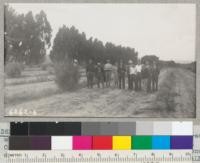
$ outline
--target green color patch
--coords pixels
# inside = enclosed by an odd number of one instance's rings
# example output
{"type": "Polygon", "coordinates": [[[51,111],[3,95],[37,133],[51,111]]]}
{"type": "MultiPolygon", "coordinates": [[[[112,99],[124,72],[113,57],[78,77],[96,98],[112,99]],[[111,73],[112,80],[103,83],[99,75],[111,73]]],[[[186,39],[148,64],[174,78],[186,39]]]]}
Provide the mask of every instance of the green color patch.
{"type": "Polygon", "coordinates": [[[152,136],[132,136],[132,143],[131,145],[132,149],[142,149],[140,150],[145,149],[152,149],[152,136]]]}

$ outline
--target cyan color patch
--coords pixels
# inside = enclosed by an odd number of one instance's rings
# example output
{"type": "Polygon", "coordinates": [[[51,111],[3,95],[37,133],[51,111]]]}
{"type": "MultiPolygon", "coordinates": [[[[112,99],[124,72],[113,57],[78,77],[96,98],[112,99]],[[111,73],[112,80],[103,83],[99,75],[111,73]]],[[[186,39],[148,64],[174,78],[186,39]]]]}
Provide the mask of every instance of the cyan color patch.
{"type": "Polygon", "coordinates": [[[167,149],[165,150],[170,149],[170,136],[152,136],[152,149],[167,149]]]}

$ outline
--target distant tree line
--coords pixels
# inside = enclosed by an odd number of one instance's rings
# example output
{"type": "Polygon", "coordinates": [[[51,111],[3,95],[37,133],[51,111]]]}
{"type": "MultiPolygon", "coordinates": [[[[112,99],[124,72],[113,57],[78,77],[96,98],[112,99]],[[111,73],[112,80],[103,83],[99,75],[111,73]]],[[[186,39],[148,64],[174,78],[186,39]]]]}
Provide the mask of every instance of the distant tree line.
{"type": "Polygon", "coordinates": [[[136,52],[134,48],[126,47],[124,47],[120,45],[116,45],[112,43],[108,42],[104,45],[103,42],[95,38],[95,39],[91,37],[91,38],[87,39],[85,33],[83,32],[79,32],[73,25],[70,29],[64,25],[59,30],[54,40],[53,47],[50,53],[50,56],[53,62],[62,62],[71,60],[76,59],[81,63],[86,63],[90,59],[91,59],[95,62],[100,62],[104,63],[108,58],[112,63],[122,60],[126,62],[131,59],[133,62],[137,62],[138,53],[136,52]]]}
{"type": "MultiPolygon", "coordinates": [[[[43,62],[46,54],[46,50],[51,46],[52,29],[50,24],[44,11],[42,11],[34,16],[31,11],[26,14],[20,14],[15,11],[11,6],[5,5],[4,11],[5,13],[4,22],[5,35],[4,33],[5,53],[4,52],[5,63],[13,61],[30,65],[35,65],[39,64],[43,62]]],[[[50,57],[53,62],[59,62],[72,61],[73,59],[77,59],[79,63],[86,63],[91,59],[95,62],[100,62],[104,63],[108,59],[113,63],[122,60],[126,63],[131,59],[135,64],[138,59],[138,52],[134,48],[126,47],[109,42],[104,43],[96,38],[91,37],[87,38],[85,33],[80,31],[73,26],[69,28],[63,25],[58,31],[54,39],[52,49],[50,52],[50,57]]],[[[149,55],[142,57],[141,61],[144,63],[147,60],[151,62],[153,61],[157,61],[160,59],[155,55],[149,55]]]]}
{"type": "Polygon", "coordinates": [[[196,61],[194,62],[182,64],[177,64],[178,67],[179,65],[179,67],[187,69],[195,73],[196,73],[196,61]]]}
{"type": "Polygon", "coordinates": [[[51,34],[52,30],[49,21],[48,23],[47,17],[44,11],[42,11],[34,16],[32,12],[31,11],[26,14],[19,14],[11,7],[7,5],[5,5],[4,10],[4,32],[5,30],[4,37],[4,44],[5,42],[4,51],[4,55],[5,63],[10,62],[8,61],[13,61],[30,65],[33,64],[38,64],[42,62],[46,53],[46,49],[50,47],[51,43],[51,34]]]}
{"type": "Polygon", "coordinates": [[[171,60],[172,61],[167,61],[159,60],[159,65],[164,68],[164,67],[168,67],[181,68],[189,70],[193,72],[194,73],[196,73],[196,61],[189,63],[176,63],[175,61],[171,60]]]}

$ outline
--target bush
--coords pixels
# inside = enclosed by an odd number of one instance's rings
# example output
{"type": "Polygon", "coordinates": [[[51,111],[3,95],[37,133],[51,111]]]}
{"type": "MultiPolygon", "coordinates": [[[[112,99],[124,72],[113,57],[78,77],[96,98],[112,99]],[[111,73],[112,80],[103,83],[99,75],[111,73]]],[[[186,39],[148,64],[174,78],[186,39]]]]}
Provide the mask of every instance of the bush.
{"type": "Polygon", "coordinates": [[[165,105],[164,106],[164,109],[169,112],[171,111],[175,111],[175,109],[177,105],[176,100],[175,102],[175,97],[179,95],[175,92],[175,76],[173,72],[172,72],[168,74],[167,75],[167,76],[164,82],[160,85],[160,89],[157,95],[157,100],[156,100],[159,104],[159,101],[162,105],[161,106],[165,105]]]}
{"type": "Polygon", "coordinates": [[[54,72],[54,68],[52,67],[48,67],[47,70],[49,74],[54,75],[55,73],[54,72]]]}
{"type": "Polygon", "coordinates": [[[47,69],[47,65],[45,64],[43,64],[40,66],[42,70],[46,70],[47,69]]]}
{"type": "Polygon", "coordinates": [[[73,64],[69,63],[58,63],[54,65],[55,70],[56,82],[60,89],[64,91],[69,90],[75,90],[73,89],[77,88],[78,82],[79,84],[80,75],[78,67],[74,67],[73,64]]]}
{"type": "Polygon", "coordinates": [[[16,77],[20,77],[21,73],[21,72],[23,69],[23,68],[22,64],[21,64],[17,62],[9,62],[11,63],[7,63],[5,67],[5,71],[8,76],[9,77],[13,78],[16,77]]]}
{"type": "Polygon", "coordinates": [[[53,64],[51,63],[42,63],[40,67],[41,67],[42,70],[48,70],[49,67],[53,67],[53,64]]]}

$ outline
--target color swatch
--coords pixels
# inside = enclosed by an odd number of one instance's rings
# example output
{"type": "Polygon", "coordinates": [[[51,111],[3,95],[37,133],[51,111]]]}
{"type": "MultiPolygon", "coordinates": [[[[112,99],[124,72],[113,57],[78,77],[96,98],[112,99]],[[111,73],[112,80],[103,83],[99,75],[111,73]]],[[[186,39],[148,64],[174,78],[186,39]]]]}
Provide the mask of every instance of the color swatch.
{"type": "Polygon", "coordinates": [[[51,141],[51,149],[56,150],[72,150],[72,136],[52,136],[51,141]]]}
{"type": "Polygon", "coordinates": [[[154,121],[156,122],[148,121],[139,121],[137,122],[61,122],[57,123],[53,122],[34,122],[14,123],[12,122],[10,126],[11,135],[19,135],[23,136],[27,135],[30,136],[41,135],[64,136],[73,136],[78,135],[76,136],[86,135],[84,136],[91,135],[98,135],[96,136],[103,135],[101,136],[108,135],[122,135],[120,136],[127,135],[147,135],[145,136],[152,135],[193,135],[193,123],[190,121],[176,122],[178,121],[154,121]]]}
{"type": "Polygon", "coordinates": [[[9,150],[30,150],[31,148],[30,141],[30,137],[28,136],[10,136],[9,139],[9,150]]]}
{"type": "Polygon", "coordinates": [[[125,122],[121,123],[117,122],[83,122],[82,125],[81,131],[82,135],[132,135],[136,134],[136,123],[134,122],[125,122]]]}
{"type": "Polygon", "coordinates": [[[130,150],[131,148],[131,136],[113,136],[113,150],[130,150]]]}
{"type": "Polygon", "coordinates": [[[136,123],[136,135],[153,135],[153,130],[154,132],[153,128],[154,124],[148,121],[139,121],[137,122],[136,123]]]}
{"type": "Polygon", "coordinates": [[[155,121],[153,124],[153,135],[171,135],[172,133],[172,122],[168,121],[155,121]]]}
{"type": "Polygon", "coordinates": [[[92,149],[92,136],[73,136],[73,150],[88,150],[92,149]]]}
{"type": "Polygon", "coordinates": [[[193,147],[193,136],[171,136],[170,150],[171,149],[192,149],[193,147]]]}
{"type": "Polygon", "coordinates": [[[112,140],[112,136],[93,136],[92,145],[92,149],[97,150],[112,150],[112,143],[113,145],[112,140]]]}
{"type": "Polygon", "coordinates": [[[36,136],[32,136],[31,138],[30,136],[30,142],[31,150],[47,150],[51,149],[51,137],[49,136],[38,136],[40,137],[36,136]]]}
{"type": "Polygon", "coordinates": [[[13,135],[22,135],[20,136],[24,135],[28,135],[29,133],[28,134],[29,127],[29,123],[25,122],[23,123],[11,123],[10,126],[11,130],[10,128],[10,134],[13,135]]]}
{"type": "MultiPolygon", "coordinates": [[[[62,136],[69,135],[81,135],[81,123],[79,122],[61,122],[57,123],[53,122],[30,122],[29,125],[29,135],[50,135],[59,136],[64,135],[62,136]]],[[[11,129],[12,131],[12,128],[11,129]]]]}
{"type": "Polygon", "coordinates": [[[9,138],[9,149],[12,150],[167,150],[176,149],[180,150],[185,149],[193,149],[193,125],[191,121],[187,121],[179,122],[175,121],[171,122],[167,121],[157,121],[153,122],[147,121],[139,121],[137,122],[68,122],[61,122],[57,123],[53,122],[35,122],[15,123],[11,123],[10,127],[11,131],[11,135],[9,138]]]}
{"type": "Polygon", "coordinates": [[[170,135],[193,135],[193,123],[189,121],[185,121],[187,122],[172,122],[172,134],[170,135]]]}
{"type": "Polygon", "coordinates": [[[12,150],[153,150],[158,150],[181,149],[193,149],[193,136],[145,136],[140,136],[10,136],[9,140],[9,149],[12,150]]]}
{"type": "Polygon", "coordinates": [[[170,148],[170,136],[153,136],[152,139],[152,149],[157,150],[162,150],[160,149],[165,150],[171,149],[170,148]]]}
{"type": "Polygon", "coordinates": [[[152,149],[152,136],[132,136],[132,149],[147,149],[145,150],[149,149],[152,149]]]}

